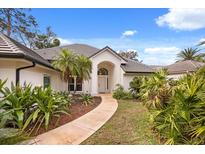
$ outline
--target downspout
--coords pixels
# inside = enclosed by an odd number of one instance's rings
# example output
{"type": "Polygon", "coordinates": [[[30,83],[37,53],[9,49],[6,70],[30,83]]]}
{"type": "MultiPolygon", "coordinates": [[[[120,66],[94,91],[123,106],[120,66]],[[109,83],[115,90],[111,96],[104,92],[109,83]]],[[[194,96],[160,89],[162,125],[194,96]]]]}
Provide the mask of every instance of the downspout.
{"type": "Polygon", "coordinates": [[[21,70],[34,67],[36,66],[36,63],[34,62],[32,62],[32,65],[18,68],[16,70],[16,87],[19,83],[20,79],[20,70],[21,70]]]}

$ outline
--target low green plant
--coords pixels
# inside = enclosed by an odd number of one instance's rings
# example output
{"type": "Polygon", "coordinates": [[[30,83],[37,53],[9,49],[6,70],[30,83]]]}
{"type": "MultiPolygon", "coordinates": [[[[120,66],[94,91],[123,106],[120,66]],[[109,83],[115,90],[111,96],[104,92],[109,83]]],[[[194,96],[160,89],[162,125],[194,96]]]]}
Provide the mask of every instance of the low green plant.
{"type": "Polygon", "coordinates": [[[25,134],[24,134],[20,131],[18,129],[10,128],[1,128],[0,131],[0,145],[9,145],[18,144],[23,141],[30,139],[30,137],[29,137],[25,134]]]}
{"type": "Polygon", "coordinates": [[[35,111],[28,117],[29,121],[30,121],[36,122],[36,126],[35,124],[34,129],[38,124],[37,128],[36,133],[44,122],[45,128],[47,130],[52,116],[54,116],[60,118],[60,114],[69,114],[68,112],[68,108],[71,102],[69,101],[71,100],[66,99],[61,95],[54,93],[50,87],[44,89],[41,87],[35,87],[34,90],[34,100],[36,104],[35,111]]]}
{"type": "Polygon", "coordinates": [[[124,100],[128,99],[132,99],[133,98],[131,93],[129,91],[125,91],[123,87],[121,85],[117,84],[116,86],[118,87],[114,90],[113,94],[113,98],[120,100],[120,99],[124,100]]]}
{"type": "Polygon", "coordinates": [[[31,112],[30,109],[34,102],[33,103],[32,89],[31,85],[25,85],[25,87],[18,86],[14,86],[13,82],[10,89],[6,87],[2,90],[2,92],[4,96],[3,100],[1,100],[2,108],[4,110],[3,117],[2,117],[7,124],[7,125],[11,125],[10,124],[17,128],[22,129],[24,124],[30,113],[31,112]],[[5,121],[4,117],[8,117],[9,116],[13,118],[8,121],[5,121]]]}
{"type": "Polygon", "coordinates": [[[93,98],[90,94],[84,93],[80,95],[81,97],[82,103],[87,106],[88,105],[93,103],[93,98]]]}

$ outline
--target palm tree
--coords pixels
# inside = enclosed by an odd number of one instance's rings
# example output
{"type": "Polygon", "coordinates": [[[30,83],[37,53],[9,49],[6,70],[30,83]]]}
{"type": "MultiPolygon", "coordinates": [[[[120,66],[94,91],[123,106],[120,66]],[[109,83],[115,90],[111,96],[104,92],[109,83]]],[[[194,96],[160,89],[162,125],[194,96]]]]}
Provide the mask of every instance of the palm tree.
{"type": "Polygon", "coordinates": [[[191,60],[195,60],[200,62],[204,62],[204,59],[205,55],[198,52],[201,50],[197,48],[188,48],[181,51],[181,52],[177,54],[177,56],[179,59],[179,61],[191,60]]]}
{"type": "Polygon", "coordinates": [[[78,71],[79,69],[78,74],[78,75],[82,80],[86,80],[90,79],[90,74],[92,70],[92,63],[90,59],[82,55],[79,55],[77,59],[78,71]]]}
{"type": "Polygon", "coordinates": [[[69,82],[69,77],[78,75],[79,69],[77,61],[78,58],[77,55],[70,51],[66,49],[61,49],[61,51],[60,55],[56,58],[55,59],[52,64],[54,68],[58,69],[62,72],[62,76],[64,80],[69,82]]]}

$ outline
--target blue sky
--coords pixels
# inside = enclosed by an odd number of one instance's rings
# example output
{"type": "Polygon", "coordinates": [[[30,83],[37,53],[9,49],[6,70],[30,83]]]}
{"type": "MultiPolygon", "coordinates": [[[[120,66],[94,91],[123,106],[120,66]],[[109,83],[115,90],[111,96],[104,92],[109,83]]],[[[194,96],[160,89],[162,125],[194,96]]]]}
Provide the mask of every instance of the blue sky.
{"type": "Polygon", "coordinates": [[[205,15],[205,9],[32,9],[31,13],[36,17],[39,23],[39,27],[41,31],[44,31],[47,26],[51,26],[53,30],[61,40],[62,44],[79,43],[88,44],[100,48],[108,45],[115,50],[130,50],[130,49],[138,51],[139,57],[143,62],[147,64],[164,65],[172,63],[176,60],[176,55],[181,49],[193,46],[205,38],[205,15]]]}

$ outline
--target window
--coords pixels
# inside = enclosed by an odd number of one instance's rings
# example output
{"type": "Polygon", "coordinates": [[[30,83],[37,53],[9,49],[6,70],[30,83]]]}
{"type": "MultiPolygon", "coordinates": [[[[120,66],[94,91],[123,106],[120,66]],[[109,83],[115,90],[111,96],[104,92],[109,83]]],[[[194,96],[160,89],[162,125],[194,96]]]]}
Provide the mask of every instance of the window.
{"type": "Polygon", "coordinates": [[[75,86],[74,88],[75,82],[74,81],[74,77],[69,77],[68,88],[69,91],[74,91],[74,90],[75,86]]]}
{"type": "Polygon", "coordinates": [[[46,88],[50,86],[50,76],[46,75],[44,75],[44,79],[43,82],[44,88],[46,88]]]}
{"type": "Polygon", "coordinates": [[[76,91],[82,91],[82,79],[78,77],[76,79],[76,91]]]}
{"type": "Polygon", "coordinates": [[[98,75],[108,75],[108,70],[104,68],[100,68],[98,71],[98,75]]]}
{"type": "Polygon", "coordinates": [[[82,91],[82,79],[79,77],[69,77],[68,90],[71,91],[76,91],[74,90],[78,91],[82,91]]]}

